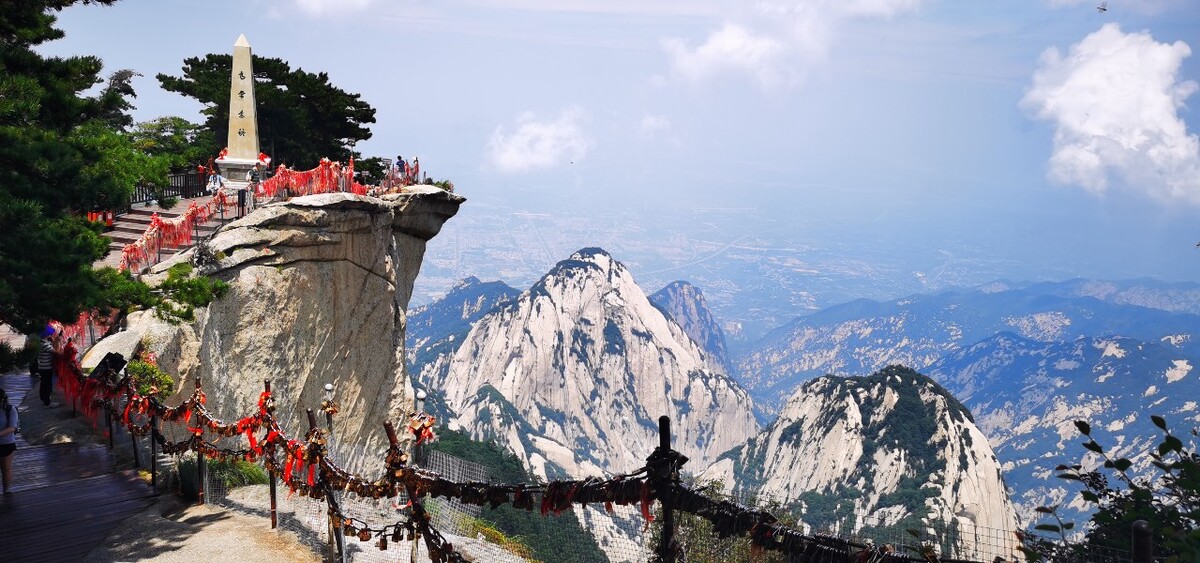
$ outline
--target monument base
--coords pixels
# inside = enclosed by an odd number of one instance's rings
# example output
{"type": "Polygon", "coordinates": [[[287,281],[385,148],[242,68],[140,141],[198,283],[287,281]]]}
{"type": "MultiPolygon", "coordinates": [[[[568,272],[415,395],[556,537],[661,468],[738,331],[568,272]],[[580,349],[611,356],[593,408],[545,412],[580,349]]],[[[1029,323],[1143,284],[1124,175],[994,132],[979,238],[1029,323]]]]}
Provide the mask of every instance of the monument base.
{"type": "MultiPolygon", "coordinates": [[[[230,158],[216,159],[215,163],[219,168],[222,175],[228,182],[238,182],[245,183],[248,171],[254,167],[259,161],[254,159],[230,158]]],[[[265,166],[263,170],[265,173],[265,166]]]]}

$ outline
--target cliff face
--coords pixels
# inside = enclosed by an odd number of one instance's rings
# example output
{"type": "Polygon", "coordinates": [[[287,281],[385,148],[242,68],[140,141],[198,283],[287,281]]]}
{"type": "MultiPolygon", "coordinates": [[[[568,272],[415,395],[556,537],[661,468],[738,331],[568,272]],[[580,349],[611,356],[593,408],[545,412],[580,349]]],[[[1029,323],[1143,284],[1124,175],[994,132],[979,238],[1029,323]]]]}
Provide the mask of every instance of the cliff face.
{"type": "Polygon", "coordinates": [[[691,339],[700,345],[707,354],[715,369],[727,373],[731,373],[731,368],[725,335],[710,308],[701,290],[688,282],[684,281],[674,281],[650,296],[650,300],[681,326],[691,339]]]}
{"type": "Polygon", "coordinates": [[[702,466],[758,430],[747,394],[720,371],[714,371],[708,355],[672,320],[652,305],[626,268],[601,249],[584,249],[558,264],[528,291],[479,319],[448,360],[426,367],[428,387],[444,391],[447,408],[458,416],[456,422],[477,438],[495,439],[518,455],[536,473],[544,477],[566,475],[580,477],[637,469],[657,445],[657,419],[663,414],[671,416],[676,449],[692,458],[692,466],[702,466]]]}
{"type": "Polygon", "coordinates": [[[931,379],[903,367],[893,366],[865,378],[820,377],[803,385],[792,395],[776,421],[748,443],[725,454],[700,476],[700,480],[719,480],[788,504],[799,500],[805,504],[804,522],[817,527],[850,512],[875,518],[883,526],[903,525],[917,517],[945,523],[957,518],[962,524],[1002,530],[1018,529],[1014,509],[1009,500],[996,456],[964,407],[931,379]]]}
{"type": "MultiPolygon", "coordinates": [[[[405,371],[404,350],[407,307],[428,239],[436,235],[445,221],[455,215],[464,198],[438,189],[418,187],[414,192],[374,198],[337,193],[303,197],[265,207],[220,229],[207,246],[213,258],[198,261],[196,272],[230,282],[230,293],[197,313],[195,322],[171,326],[146,313],[132,315],[128,331],[93,349],[87,360],[93,362],[110,349],[128,354],[139,339],[158,355],[162,368],[181,377],[181,394],[186,396],[197,379],[203,382],[210,407],[216,415],[229,419],[252,412],[265,380],[270,380],[286,430],[300,436],[306,427],[304,408],[317,409],[324,397],[323,385],[331,382],[342,411],[335,419],[334,449],[337,459],[351,467],[362,467],[363,461],[376,459],[387,443],[381,424],[388,419],[399,425],[412,407],[412,390],[405,371]]],[[[177,261],[193,261],[197,252],[195,248],[154,268],[147,278],[152,283],[177,261]]]]}

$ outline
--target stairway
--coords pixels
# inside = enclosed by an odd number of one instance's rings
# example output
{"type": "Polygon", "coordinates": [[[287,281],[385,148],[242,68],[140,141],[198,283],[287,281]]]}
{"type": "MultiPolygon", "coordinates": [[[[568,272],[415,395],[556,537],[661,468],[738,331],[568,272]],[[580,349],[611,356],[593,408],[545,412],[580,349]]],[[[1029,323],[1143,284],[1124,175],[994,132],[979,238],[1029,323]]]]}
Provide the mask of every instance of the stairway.
{"type": "MultiPolygon", "coordinates": [[[[155,205],[143,206],[139,204],[126,213],[116,216],[112,229],[103,234],[109,239],[109,253],[94,266],[99,267],[104,266],[119,267],[122,251],[126,245],[137,242],[150,226],[153,214],[157,213],[163,219],[171,219],[179,217],[187,208],[189,202],[194,201],[203,206],[211,198],[207,196],[193,200],[182,200],[169,211],[155,205]]],[[[205,238],[217,230],[223,223],[218,217],[206,223],[195,227],[194,240],[205,238]]],[[[187,247],[179,248],[163,248],[163,257],[183,250],[187,247]]],[[[232,218],[227,217],[226,222],[232,218]]]]}

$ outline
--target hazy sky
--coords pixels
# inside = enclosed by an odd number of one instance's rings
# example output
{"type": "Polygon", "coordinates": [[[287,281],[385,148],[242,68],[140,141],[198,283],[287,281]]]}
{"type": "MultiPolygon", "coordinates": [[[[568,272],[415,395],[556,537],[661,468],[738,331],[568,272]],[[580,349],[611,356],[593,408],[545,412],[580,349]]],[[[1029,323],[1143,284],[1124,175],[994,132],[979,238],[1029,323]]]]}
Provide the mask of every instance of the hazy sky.
{"type": "MultiPolygon", "coordinates": [[[[111,7],[78,6],[60,15],[67,37],[42,49],[49,54],[99,54],[109,71],[127,67],[139,71],[136,119],[175,114],[198,120],[199,104],[158,89],[155,73],[178,73],[185,57],[230,52],[239,33],[246,33],[256,55],[286,59],[293,67],[328,72],[335,84],[362,97],[378,110],[373,138],[356,147],[366,155],[418,157],[431,176],[453,179],[461,193],[478,202],[502,202],[510,210],[629,213],[629,217],[683,216],[695,208],[752,207],[797,229],[818,225],[829,242],[851,240],[896,253],[953,246],[1012,263],[1011,278],[1155,276],[1171,280],[1200,280],[1200,177],[1199,104],[1200,0],[1110,0],[1105,14],[1090,0],[975,1],[971,0],[680,0],[212,1],[124,0],[111,7]]],[[[729,242],[762,225],[728,226],[729,242]]],[[[586,246],[604,241],[570,240],[563,246],[586,246]]]]}

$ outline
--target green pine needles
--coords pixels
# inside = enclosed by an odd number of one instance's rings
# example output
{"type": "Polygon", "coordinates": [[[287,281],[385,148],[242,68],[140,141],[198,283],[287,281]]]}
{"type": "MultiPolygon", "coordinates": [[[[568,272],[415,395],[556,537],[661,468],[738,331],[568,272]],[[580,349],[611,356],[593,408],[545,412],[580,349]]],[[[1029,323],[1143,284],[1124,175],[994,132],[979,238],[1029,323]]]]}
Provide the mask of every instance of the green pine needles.
{"type": "Polygon", "coordinates": [[[157,317],[173,323],[194,321],[194,308],[207,306],[214,300],[224,296],[229,291],[229,284],[221,280],[204,276],[192,276],[193,268],[191,264],[181,263],[168,268],[168,277],[158,288],[159,299],[154,307],[157,317]]]}

